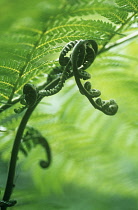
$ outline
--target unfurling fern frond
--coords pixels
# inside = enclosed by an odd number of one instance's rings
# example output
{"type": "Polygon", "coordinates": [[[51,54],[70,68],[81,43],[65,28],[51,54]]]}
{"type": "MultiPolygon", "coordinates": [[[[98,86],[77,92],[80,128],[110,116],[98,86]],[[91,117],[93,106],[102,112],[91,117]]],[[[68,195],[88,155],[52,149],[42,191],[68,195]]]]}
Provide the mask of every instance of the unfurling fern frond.
{"type": "Polygon", "coordinates": [[[38,91],[36,87],[32,84],[27,83],[27,84],[24,85],[23,90],[23,95],[21,95],[20,99],[20,103],[25,106],[19,107],[14,109],[14,112],[19,114],[27,108],[30,107],[34,106],[36,104],[38,97],[38,91]]]}
{"type": "Polygon", "coordinates": [[[91,85],[88,81],[83,86],[80,80],[80,79],[87,80],[91,78],[91,75],[87,72],[85,71],[93,62],[98,52],[98,47],[97,43],[93,40],[74,40],[76,41],[72,41],[65,45],[65,46],[62,50],[59,57],[59,63],[61,66],[53,69],[48,78],[47,83],[43,90],[38,91],[34,86],[30,84],[26,84],[23,89],[23,93],[24,99],[21,103],[26,105],[27,106],[33,106],[38,102],[44,97],[53,95],[60,91],[64,85],[65,81],[69,78],[74,75],[76,82],[81,93],[82,94],[86,96],[93,106],[108,115],[113,115],[117,112],[118,108],[118,107],[114,100],[111,100],[107,102],[103,101],[100,105],[93,100],[93,98],[98,97],[102,94],[99,90],[91,88],[90,89],[91,85]],[[53,72],[54,74],[56,70],[57,75],[53,79],[53,72]]]}
{"type": "Polygon", "coordinates": [[[47,139],[42,136],[39,131],[31,127],[27,127],[26,131],[22,139],[22,141],[20,147],[20,151],[26,156],[28,156],[28,154],[31,150],[33,148],[37,146],[37,145],[41,145],[44,148],[46,155],[47,160],[42,160],[40,161],[40,165],[42,168],[46,168],[50,166],[51,162],[51,150],[48,143],[47,139]]]}
{"type": "Polygon", "coordinates": [[[75,77],[76,82],[81,94],[85,95],[93,106],[97,109],[98,109],[108,115],[115,115],[118,109],[118,106],[114,100],[112,99],[108,101],[102,101],[99,97],[98,99],[94,101],[93,98],[98,97],[102,94],[101,93],[100,91],[95,89],[91,89],[91,83],[87,81],[83,86],[80,80],[81,79],[85,80],[90,79],[91,76],[85,71],[93,62],[96,56],[98,51],[98,47],[97,43],[93,40],[77,40],[73,42],[69,42],[63,49],[60,54],[59,58],[59,62],[62,66],[66,66],[66,69],[70,69],[75,77]],[[69,56],[70,57],[66,57],[67,54],[67,53],[72,50],[72,51],[69,56]]]}
{"type": "MultiPolygon", "coordinates": [[[[15,201],[10,200],[14,184],[15,171],[19,148],[24,156],[28,156],[32,149],[39,145],[44,149],[46,158],[40,161],[40,165],[43,169],[49,167],[51,163],[51,150],[46,138],[36,129],[26,126],[34,110],[43,97],[53,95],[57,93],[63,88],[64,84],[69,78],[74,77],[80,93],[88,99],[95,109],[99,110],[107,115],[114,115],[118,110],[118,106],[114,99],[106,100],[101,100],[101,91],[94,88],[92,84],[88,81],[92,76],[86,70],[97,59],[93,67],[94,77],[97,76],[97,83],[95,86],[99,85],[101,90],[103,84],[105,85],[104,94],[106,91],[112,91],[109,84],[114,84],[115,88],[113,90],[118,98],[119,103],[128,104],[128,97],[133,103],[126,109],[121,105],[123,117],[133,112],[132,110],[137,104],[135,95],[131,98],[133,94],[127,95],[128,91],[128,87],[133,90],[137,88],[136,81],[132,77],[136,78],[136,74],[132,75],[127,68],[127,72],[120,74],[119,63],[122,63],[121,59],[122,48],[114,51],[118,56],[111,56],[112,49],[126,42],[126,44],[137,36],[132,33],[136,31],[136,13],[138,9],[137,0],[115,0],[111,1],[107,0],[65,0],[59,1],[55,0],[49,1],[41,1],[35,0],[36,7],[29,9],[28,1],[31,6],[32,2],[27,0],[27,11],[24,10],[22,14],[15,16],[16,12],[12,11],[9,15],[14,22],[8,22],[11,24],[3,24],[7,30],[1,30],[0,47],[0,111],[2,113],[0,122],[3,126],[7,126],[6,132],[1,132],[1,144],[7,142],[7,145],[12,136],[15,135],[15,139],[11,153],[11,158],[7,182],[3,199],[0,203],[2,210],[14,205],[15,201]],[[122,96],[115,92],[119,89],[122,94],[128,96],[126,102],[122,96]],[[17,130],[16,136],[14,133],[19,118],[22,118],[17,130]],[[111,75],[108,70],[105,73],[105,68],[110,65],[111,75]],[[24,106],[18,109],[18,101],[24,106]],[[13,114],[13,104],[16,112],[13,114]],[[118,82],[123,81],[121,86],[118,82]],[[127,77],[123,76],[127,73],[127,77]],[[24,111],[24,113],[16,114],[24,111]],[[108,56],[107,51],[111,57],[108,56]]],[[[58,156],[59,154],[59,148],[57,142],[61,138],[64,147],[66,143],[70,151],[77,147],[71,135],[69,142],[64,139],[65,135],[75,130],[79,141],[78,148],[82,147],[82,141],[84,142],[83,151],[86,145],[86,153],[89,145],[95,145],[95,139],[99,139],[102,144],[104,151],[112,151],[112,147],[108,143],[112,138],[112,133],[116,134],[115,141],[123,136],[118,128],[118,120],[114,123],[114,117],[112,121],[113,124],[107,128],[105,121],[105,115],[99,118],[100,114],[95,112],[91,119],[87,119],[89,112],[82,101],[74,106],[76,97],[74,85],[72,90],[69,82],[67,87],[62,96],[59,94],[54,99],[60,99],[59,106],[64,103],[68,106],[61,106],[61,111],[57,110],[54,115],[56,117],[51,122],[51,114],[47,119],[40,118],[43,114],[39,114],[43,109],[38,109],[38,114],[32,116],[32,123],[36,127],[39,120],[39,127],[45,131],[45,121],[47,124],[47,134],[53,136],[58,136],[56,144],[58,156]],[[83,126],[85,131],[79,132],[83,126]],[[67,111],[69,114],[69,120],[67,120],[67,111]],[[82,114],[77,110],[79,106],[82,114]],[[84,140],[90,138],[90,142],[84,140]],[[64,112],[61,117],[58,116],[64,112]],[[95,127],[91,128],[95,123],[95,127]],[[114,125],[117,125],[114,130],[114,125]],[[97,129],[99,133],[97,136],[97,129]]],[[[137,133],[131,136],[132,132],[130,131],[127,142],[127,147],[132,144],[137,133]]],[[[134,48],[128,48],[129,55],[135,55],[134,48]]],[[[66,160],[66,155],[61,154],[60,164],[66,160]]],[[[76,161],[82,159],[80,150],[75,152],[80,154],[76,161]]],[[[58,170],[61,181],[63,170],[58,170]]],[[[50,108],[45,111],[48,113],[54,110],[50,108]]],[[[72,170],[72,162],[69,168],[64,167],[72,170]]],[[[20,12],[21,5],[17,7],[20,12]]],[[[124,159],[121,163],[126,165],[124,159]]],[[[93,154],[97,153],[97,147],[93,154]]],[[[137,125],[136,119],[133,124],[137,125]]],[[[1,157],[4,159],[3,151],[1,157]]],[[[105,157],[103,162],[107,163],[105,157]]],[[[128,188],[124,194],[128,193],[128,188]]],[[[125,64],[130,62],[128,60],[125,64]]],[[[56,166],[56,173],[58,168],[56,166]]],[[[123,124],[121,117],[121,123],[123,124]]],[[[103,154],[100,149],[100,153],[103,154]]],[[[68,178],[62,181],[68,180],[68,178]]]]}
{"type": "Polygon", "coordinates": [[[35,86],[31,84],[25,84],[23,88],[23,92],[25,99],[26,102],[28,106],[32,106],[36,103],[38,95],[38,92],[35,86]]]}

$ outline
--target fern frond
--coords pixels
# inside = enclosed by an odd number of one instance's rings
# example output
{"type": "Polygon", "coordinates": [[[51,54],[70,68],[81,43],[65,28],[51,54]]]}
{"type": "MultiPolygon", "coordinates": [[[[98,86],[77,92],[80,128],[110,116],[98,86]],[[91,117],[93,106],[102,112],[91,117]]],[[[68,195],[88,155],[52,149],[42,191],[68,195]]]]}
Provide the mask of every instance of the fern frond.
{"type": "Polygon", "coordinates": [[[116,2],[122,9],[127,11],[130,12],[138,12],[138,4],[137,0],[120,0],[122,1],[116,0],[116,2]]]}
{"type": "Polygon", "coordinates": [[[38,78],[43,78],[43,74],[48,75],[51,70],[53,65],[58,65],[57,59],[59,51],[61,50],[63,46],[66,42],[73,41],[77,39],[93,39],[97,41],[100,46],[99,48],[106,45],[112,36],[121,35],[118,31],[117,24],[125,24],[126,18],[127,20],[128,13],[124,11],[120,11],[120,8],[112,5],[114,4],[107,5],[105,0],[102,4],[94,2],[94,3],[87,1],[83,2],[79,1],[75,3],[65,4],[64,9],[58,9],[55,15],[48,18],[48,16],[43,17],[43,21],[40,23],[32,18],[26,18],[19,20],[11,27],[9,31],[3,34],[0,43],[2,47],[2,51],[0,53],[1,60],[0,63],[0,71],[5,73],[1,74],[0,82],[1,90],[0,97],[0,101],[10,103],[13,99],[15,97],[21,94],[21,90],[25,83],[36,80],[38,78]],[[85,12],[90,15],[95,14],[97,10],[97,13],[101,15],[106,17],[111,20],[114,24],[100,20],[86,20],[84,16],[86,16],[85,12]],[[5,86],[9,87],[5,90],[5,86]],[[3,58],[7,56],[6,60],[3,58]],[[80,18],[82,14],[83,18],[80,18]],[[65,13],[68,14],[66,17],[65,13]]]}
{"type": "Polygon", "coordinates": [[[128,16],[128,13],[125,11],[120,11],[120,9],[116,7],[106,5],[108,6],[105,7],[107,8],[101,11],[100,10],[100,14],[107,18],[111,21],[116,24],[124,24],[128,16]]]}
{"type": "Polygon", "coordinates": [[[33,128],[29,127],[25,130],[27,130],[23,137],[20,147],[20,151],[26,156],[28,156],[28,154],[32,148],[33,148],[38,145],[40,145],[44,148],[46,155],[48,159],[47,161],[43,160],[40,161],[40,165],[42,168],[46,168],[49,167],[49,166],[51,162],[51,151],[48,143],[46,139],[46,138],[43,137],[38,130],[37,130],[33,128]]]}

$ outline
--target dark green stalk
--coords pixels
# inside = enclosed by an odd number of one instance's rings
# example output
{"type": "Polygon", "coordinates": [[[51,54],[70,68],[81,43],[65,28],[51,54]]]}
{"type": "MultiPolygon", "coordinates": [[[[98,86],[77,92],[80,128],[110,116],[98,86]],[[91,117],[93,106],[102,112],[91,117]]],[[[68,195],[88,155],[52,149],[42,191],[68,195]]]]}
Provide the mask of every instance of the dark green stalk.
{"type": "MultiPolygon", "coordinates": [[[[38,103],[36,104],[32,107],[28,108],[23,117],[18,128],[15,138],[11,154],[11,157],[9,167],[8,176],[5,190],[3,198],[3,201],[9,201],[10,197],[11,196],[14,185],[14,180],[16,165],[18,154],[20,144],[23,133],[27,123],[31,115],[38,103]]],[[[0,210],[5,210],[8,208],[4,206],[0,208],[2,209],[0,210]]]]}
{"type": "MultiPolygon", "coordinates": [[[[3,198],[3,201],[9,201],[9,200],[11,196],[14,185],[14,180],[16,165],[18,154],[19,149],[21,140],[24,130],[31,115],[34,110],[41,100],[42,100],[43,96],[40,95],[39,99],[38,100],[35,105],[28,108],[25,113],[21,121],[16,134],[12,150],[11,155],[11,159],[10,159],[8,175],[7,180],[6,186],[3,198]]],[[[53,87],[59,82],[59,79],[57,79],[46,85],[45,90],[48,90],[53,87]]],[[[7,208],[6,206],[2,206],[1,209],[2,210],[6,210],[7,208]]]]}

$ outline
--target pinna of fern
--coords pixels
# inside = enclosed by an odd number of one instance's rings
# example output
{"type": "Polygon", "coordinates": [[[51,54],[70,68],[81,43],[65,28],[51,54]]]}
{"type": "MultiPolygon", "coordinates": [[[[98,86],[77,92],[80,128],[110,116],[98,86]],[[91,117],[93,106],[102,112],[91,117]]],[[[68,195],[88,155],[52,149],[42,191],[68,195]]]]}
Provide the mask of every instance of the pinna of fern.
{"type": "MultiPolygon", "coordinates": [[[[71,40],[82,39],[90,39],[92,36],[94,40],[98,41],[98,45],[99,44],[104,46],[107,41],[116,34],[116,26],[111,23],[100,21],[80,19],[76,19],[71,20],[70,18],[73,14],[74,18],[77,14],[77,10],[82,12],[87,11],[90,15],[92,12],[92,10],[88,9],[88,2],[83,5],[81,1],[81,5],[75,4],[71,7],[69,6],[64,10],[70,11],[68,18],[61,18],[64,14],[63,10],[57,17],[60,19],[56,20],[53,18],[40,27],[36,26],[32,26],[28,24],[24,26],[18,22],[18,27],[13,28],[11,32],[5,36],[2,36],[1,45],[3,45],[3,43],[7,43],[7,47],[2,47],[1,56],[7,54],[7,60],[2,59],[0,64],[1,78],[0,83],[1,87],[1,91],[0,95],[1,99],[0,101],[4,103],[11,103],[14,97],[19,95],[23,86],[29,81],[34,79],[38,76],[42,76],[42,73],[49,73],[49,66],[57,63],[54,60],[50,61],[45,59],[47,56],[55,52],[59,52],[63,46],[63,42],[67,42],[71,40]],[[11,76],[6,77],[6,74],[11,76]]],[[[96,11],[100,14],[108,18],[116,24],[120,24],[124,25],[127,19],[128,14],[123,11],[118,7],[111,6],[103,3],[103,8],[101,11],[101,5],[95,4],[90,6],[93,8],[93,15],[96,11]],[[114,13],[107,17],[107,10],[111,12],[114,11],[114,13]],[[115,16],[115,11],[119,11],[117,12],[115,16]]],[[[134,0],[131,4],[132,6],[131,12],[136,12],[136,4],[134,0]]],[[[130,2],[123,1],[122,5],[130,4],[130,2]]]]}

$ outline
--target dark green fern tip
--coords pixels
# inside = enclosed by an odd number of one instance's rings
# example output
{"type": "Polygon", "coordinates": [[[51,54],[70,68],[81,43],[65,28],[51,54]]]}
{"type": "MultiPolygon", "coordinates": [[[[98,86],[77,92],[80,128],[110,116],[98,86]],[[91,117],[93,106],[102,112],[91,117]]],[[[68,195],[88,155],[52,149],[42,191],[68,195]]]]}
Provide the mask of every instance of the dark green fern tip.
{"type": "Polygon", "coordinates": [[[49,167],[50,166],[50,162],[48,161],[41,160],[39,163],[41,168],[45,168],[44,169],[49,167]]]}
{"type": "Polygon", "coordinates": [[[38,92],[36,88],[33,84],[28,84],[30,83],[26,84],[25,84],[23,88],[23,95],[24,99],[23,99],[22,98],[22,103],[23,105],[23,100],[24,100],[26,104],[26,105],[31,106],[32,106],[36,103],[38,96],[38,92]]]}
{"type": "Polygon", "coordinates": [[[110,99],[109,101],[103,101],[102,109],[106,112],[104,113],[106,113],[110,115],[112,115],[116,114],[116,113],[118,110],[118,106],[114,99],[110,99]]]}
{"type": "Polygon", "coordinates": [[[97,104],[99,108],[99,110],[100,110],[104,112],[104,113],[108,115],[112,115],[116,114],[118,110],[118,106],[114,99],[107,100],[103,100],[100,98],[99,98],[95,99],[96,106],[97,104]]]}

